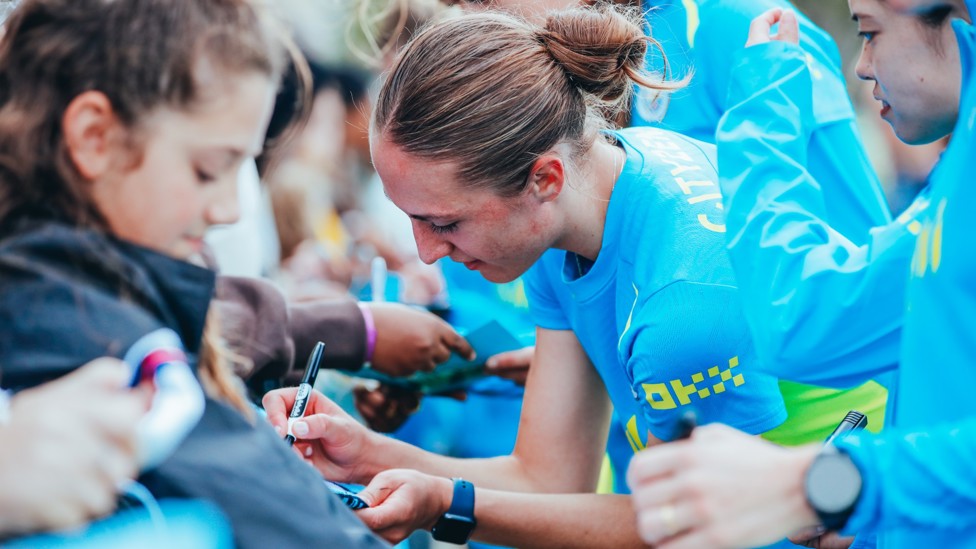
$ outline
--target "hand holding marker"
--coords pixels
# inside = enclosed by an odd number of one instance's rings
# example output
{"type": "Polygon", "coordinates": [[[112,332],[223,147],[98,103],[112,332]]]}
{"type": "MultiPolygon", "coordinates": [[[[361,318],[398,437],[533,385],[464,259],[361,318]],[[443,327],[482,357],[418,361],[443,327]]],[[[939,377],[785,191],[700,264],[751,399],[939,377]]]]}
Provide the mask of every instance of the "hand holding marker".
{"type": "Polygon", "coordinates": [[[324,343],[318,341],[309,357],[287,424],[287,433],[284,438],[286,442],[289,446],[293,445],[296,439],[292,431],[293,424],[304,416],[308,401],[318,373],[324,349],[324,343]]]}

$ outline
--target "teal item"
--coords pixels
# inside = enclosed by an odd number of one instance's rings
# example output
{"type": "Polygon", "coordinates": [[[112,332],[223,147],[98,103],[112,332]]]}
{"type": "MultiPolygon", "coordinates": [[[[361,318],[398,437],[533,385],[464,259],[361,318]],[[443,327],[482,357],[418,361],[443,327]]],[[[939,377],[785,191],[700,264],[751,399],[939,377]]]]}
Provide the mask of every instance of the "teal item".
{"type": "MultiPolygon", "coordinates": [[[[836,226],[826,204],[836,201],[808,167],[814,164],[809,145],[824,137],[816,129],[812,70],[806,54],[795,45],[774,42],[740,50],[735,59],[729,97],[733,105],[722,119],[718,133],[718,152],[731,260],[736,272],[752,274],[738,277],[745,311],[764,366],[785,379],[848,388],[873,378],[891,386],[890,373],[898,363],[908,267],[920,225],[917,219],[929,202],[926,191],[897,220],[862,232],[867,239],[863,244],[836,226]]],[[[859,171],[850,175],[852,187],[859,184],[859,171]]]]}
{"type": "Polygon", "coordinates": [[[225,516],[214,504],[205,501],[173,500],[152,501],[153,509],[139,508],[121,511],[76,530],[44,534],[4,541],[3,547],[10,549],[125,549],[136,547],[150,549],[168,549],[176,547],[183,549],[232,549],[234,543],[230,527],[225,516]]]}
{"type": "Polygon", "coordinates": [[[931,176],[931,205],[921,218],[922,230],[917,238],[908,287],[908,300],[903,339],[902,358],[891,421],[895,428],[877,437],[856,438],[843,445],[860,467],[864,482],[860,504],[850,520],[849,529],[872,523],[882,528],[878,543],[885,549],[929,547],[976,548],[976,475],[972,474],[976,456],[976,410],[971,399],[976,380],[976,334],[973,319],[976,303],[976,252],[973,245],[971,211],[976,194],[971,168],[976,139],[976,29],[961,21],[954,21],[963,67],[963,90],[959,117],[950,144],[931,176]]]}
{"type": "Polygon", "coordinates": [[[779,425],[786,417],[776,379],[756,370],[754,350],[740,309],[739,298],[726,251],[713,157],[714,147],[668,131],[651,128],[631,128],[612,134],[627,153],[627,159],[609,202],[600,252],[594,263],[563,250],[550,250],[524,275],[530,310],[538,326],[552,330],[573,330],[605,384],[630,448],[611,448],[610,455],[615,471],[625,472],[631,456],[646,445],[648,431],[661,440],[672,440],[677,419],[692,406],[703,423],[720,421],[757,434],[779,425]]]}
{"type": "Polygon", "coordinates": [[[463,330],[459,331],[477,353],[473,360],[469,360],[455,353],[431,371],[419,371],[409,376],[392,376],[373,369],[368,366],[349,374],[357,377],[376,380],[384,384],[423,394],[434,394],[466,389],[489,376],[485,368],[485,361],[490,357],[500,353],[517,350],[523,347],[520,341],[496,320],[490,320],[477,328],[469,331],[463,330]]]}

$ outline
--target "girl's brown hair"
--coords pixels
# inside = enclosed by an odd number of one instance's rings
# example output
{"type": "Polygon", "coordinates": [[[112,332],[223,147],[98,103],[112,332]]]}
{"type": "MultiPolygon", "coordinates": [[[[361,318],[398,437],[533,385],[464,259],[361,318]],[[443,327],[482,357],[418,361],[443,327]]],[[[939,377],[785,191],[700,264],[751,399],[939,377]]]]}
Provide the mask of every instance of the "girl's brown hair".
{"type": "MultiPolygon", "coordinates": [[[[260,6],[246,0],[25,0],[7,20],[0,44],[0,237],[24,220],[53,219],[74,225],[108,231],[107,225],[86,190],[85,182],[69,157],[60,122],[69,103],[84,91],[101,91],[110,101],[116,116],[129,130],[137,162],[141,120],[159,107],[190,111],[204,96],[204,86],[199,77],[203,65],[221,75],[256,71],[278,81],[287,61],[287,38],[260,6]]],[[[250,410],[222,350],[215,317],[210,314],[199,366],[201,380],[210,393],[228,400],[244,412],[250,410]]]]}
{"type": "Polygon", "coordinates": [[[509,196],[519,194],[525,187],[533,161],[559,143],[569,142],[577,155],[589,150],[601,129],[606,128],[619,112],[627,108],[635,84],[662,91],[679,88],[684,82],[669,82],[646,74],[643,69],[647,47],[658,45],[643,34],[639,10],[603,4],[551,13],[542,27],[500,12],[472,14],[438,23],[422,31],[401,53],[382,87],[374,113],[373,130],[407,153],[428,159],[457,161],[460,180],[509,196]]]}

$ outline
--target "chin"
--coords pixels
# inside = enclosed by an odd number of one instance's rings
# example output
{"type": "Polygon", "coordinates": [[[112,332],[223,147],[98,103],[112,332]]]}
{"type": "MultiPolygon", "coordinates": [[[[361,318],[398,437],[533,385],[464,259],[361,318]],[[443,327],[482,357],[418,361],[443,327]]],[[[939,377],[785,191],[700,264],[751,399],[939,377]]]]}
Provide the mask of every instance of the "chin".
{"type": "Polygon", "coordinates": [[[483,267],[478,270],[482,277],[491,282],[501,284],[511,282],[518,278],[523,272],[508,272],[490,268],[486,269],[483,267]]]}
{"type": "Polygon", "coordinates": [[[897,124],[893,123],[892,128],[896,136],[905,144],[914,146],[927,144],[940,140],[952,131],[951,125],[947,130],[943,128],[933,125],[915,126],[909,126],[902,124],[897,124]]]}

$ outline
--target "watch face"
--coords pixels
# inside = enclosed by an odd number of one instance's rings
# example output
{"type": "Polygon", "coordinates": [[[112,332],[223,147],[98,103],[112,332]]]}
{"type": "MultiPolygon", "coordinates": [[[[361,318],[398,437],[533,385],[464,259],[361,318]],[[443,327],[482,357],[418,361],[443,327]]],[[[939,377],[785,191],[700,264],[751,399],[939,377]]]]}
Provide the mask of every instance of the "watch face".
{"type": "Polygon", "coordinates": [[[432,532],[436,540],[441,541],[446,541],[454,543],[462,543],[466,542],[474,528],[476,523],[474,519],[464,516],[447,513],[438,521],[432,532]]]}
{"type": "Polygon", "coordinates": [[[810,467],[807,480],[807,496],[812,507],[820,513],[842,513],[853,507],[856,502],[861,490],[862,481],[860,473],[855,465],[848,456],[839,453],[819,455],[810,467]]]}

